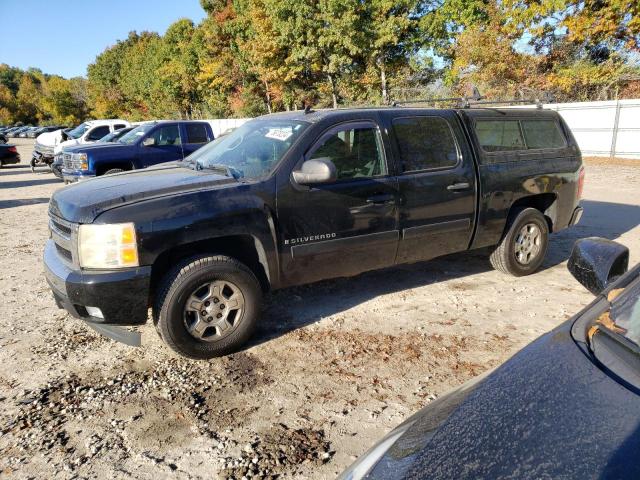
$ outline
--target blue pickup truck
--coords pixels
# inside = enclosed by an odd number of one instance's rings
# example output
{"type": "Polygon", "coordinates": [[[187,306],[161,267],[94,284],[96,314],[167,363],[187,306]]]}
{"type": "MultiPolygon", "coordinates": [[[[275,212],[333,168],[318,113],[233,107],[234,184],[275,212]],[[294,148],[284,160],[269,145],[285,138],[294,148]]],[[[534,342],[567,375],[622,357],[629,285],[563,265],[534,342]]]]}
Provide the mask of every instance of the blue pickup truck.
{"type": "Polygon", "coordinates": [[[149,167],[161,163],[181,160],[215,138],[209,123],[202,121],[158,121],[141,124],[113,143],[99,143],[66,148],[62,153],[62,174],[65,184],[107,174],[149,167]]]}

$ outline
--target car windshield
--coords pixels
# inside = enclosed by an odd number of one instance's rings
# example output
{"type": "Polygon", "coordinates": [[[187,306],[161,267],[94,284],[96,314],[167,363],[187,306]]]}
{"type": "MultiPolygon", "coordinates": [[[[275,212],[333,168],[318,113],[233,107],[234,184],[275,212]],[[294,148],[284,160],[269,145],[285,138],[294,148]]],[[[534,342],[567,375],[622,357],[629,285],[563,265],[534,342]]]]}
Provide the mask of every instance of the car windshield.
{"type": "Polygon", "coordinates": [[[309,124],[305,122],[299,122],[287,120],[265,119],[256,119],[246,123],[228,134],[220,137],[195,152],[185,159],[185,164],[193,166],[197,169],[219,169],[233,172],[233,176],[252,179],[263,177],[269,174],[309,124]]]}
{"type": "Polygon", "coordinates": [[[67,131],[67,136],[72,139],[76,139],[79,138],[89,129],[90,125],[87,123],[83,123],[68,132],[67,131]]]}
{"type": "Polygon", "coordinates": [[[100,142],[110,142],[117,134],[117,132],[110,132],[103,137],[98,140],[100,142]]]}
{"type": "Polygon", "coordinates": [[[117,140],[119,143],[129,145],[135,143],[149,131],[153,128],[154,124],[144,124],[138,126],[127,133],[117,140]]]}
{"type": "Polygon", "coordinates": [[[640,347],[640,276],[636,281],[631,283],[623,292],[617,292],[614,290],[610,296],[614,296],[611,309],[609,316],[613,323],[608,327],[612,330],[626,337],[626,338],[640,347]]]}

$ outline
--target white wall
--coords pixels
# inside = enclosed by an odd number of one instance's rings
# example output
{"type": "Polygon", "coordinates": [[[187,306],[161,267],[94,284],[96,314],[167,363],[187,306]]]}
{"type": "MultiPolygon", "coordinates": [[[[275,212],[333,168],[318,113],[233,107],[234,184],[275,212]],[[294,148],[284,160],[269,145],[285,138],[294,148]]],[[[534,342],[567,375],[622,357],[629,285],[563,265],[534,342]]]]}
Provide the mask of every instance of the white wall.
{"type": "Polygon", "coordinates": [[[240,119],[203,119],[211,125],[215,139],[222,133],[226,130],[230,128],[236,128],[248,121],[251,118],[244,118],[240,119]]]}
{"type": "Polygon", "coordinates": [[[558,111],[567,123],[574,135],[584,156],[596,156],[640,159],[640,99],[631,99],[629,100],[550,104],[545,104],[544,108],[558,111]]]}

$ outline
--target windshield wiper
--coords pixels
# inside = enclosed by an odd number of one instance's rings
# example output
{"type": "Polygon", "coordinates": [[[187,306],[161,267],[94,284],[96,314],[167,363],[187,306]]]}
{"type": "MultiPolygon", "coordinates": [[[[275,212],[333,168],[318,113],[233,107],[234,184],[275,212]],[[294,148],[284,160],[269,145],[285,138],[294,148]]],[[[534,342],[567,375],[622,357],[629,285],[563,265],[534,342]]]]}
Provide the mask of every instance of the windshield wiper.
{"type": "Polygon", "coordinates": [[[210,170],[222,172],[226,176],[231,177],[238,180],[245,175],[239,170],[227,165],[219,164],[208,164],[204,165],[196,161],[195,166],[195,170],[210,170]]]}

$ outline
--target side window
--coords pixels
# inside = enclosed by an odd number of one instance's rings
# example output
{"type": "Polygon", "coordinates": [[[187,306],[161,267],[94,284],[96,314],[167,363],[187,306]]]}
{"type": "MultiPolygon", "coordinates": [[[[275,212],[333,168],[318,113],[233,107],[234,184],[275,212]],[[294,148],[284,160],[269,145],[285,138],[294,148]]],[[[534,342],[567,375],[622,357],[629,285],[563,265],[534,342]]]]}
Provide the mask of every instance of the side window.
{"type": "Polygon", "coordinates": [[[111,132],[110,131],[109,127],[110,126],[107,125],[103,126],[99,126],[90,131],[87,135],[87,140],[98,140],[106,135],[111,132]]]}
{"type": "Polygon", "coordinates": [[[361,125],[346,126],[325,136],[313,148],[309,159],[329,158],[336,166],[338,179],[368,178],[387,174],[381,139],[377,128],[373,126],[359,124],[361,125]]]}
{"type": "Polygon", "coordinates": [[[402,117],[393,120],[393,131],[399,148],[403,172],[454,167],[458,162],[458,150],[451,130],[446,120],[439,117],[402,117]]]}
{"type": "Polygon", "coordinates": [[[555,120],[522,120],[521,123],[527,146],[530,149],[557,148],[562,148],[566,146],[566,142],[564,136],[555,120]]]}
{"type": "Polygon", "coordinates": [[[122,124],[115,124],[114,127],[114,131],[117,130],[124,128],[125,128],[126,125],[122,124]]]}
{"type": "Polygon", "coordinates": [[[186,126],[187,143],[192,144],[203,144],[208,142],[207,130],[205,125],[200,123],[187,123],[186,126]]]}
{"type": "Polygon", "coordinates": [[[152,134],[152,136],[155,140],[155,145],[158,146],[177,145],[181,145],[181,141],[180,137],[179,128],[177,125],[173,125],[169,126],[164,126],[156,129],[152,134]]]}
{"type": "Polygon", "coordinates": [[[477,120],[475,123],[476,134],[479,142],[484,151],[489,152],[524,150],[525,146],[520,129],[518,120],[477,120]]]}

